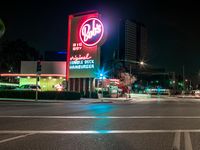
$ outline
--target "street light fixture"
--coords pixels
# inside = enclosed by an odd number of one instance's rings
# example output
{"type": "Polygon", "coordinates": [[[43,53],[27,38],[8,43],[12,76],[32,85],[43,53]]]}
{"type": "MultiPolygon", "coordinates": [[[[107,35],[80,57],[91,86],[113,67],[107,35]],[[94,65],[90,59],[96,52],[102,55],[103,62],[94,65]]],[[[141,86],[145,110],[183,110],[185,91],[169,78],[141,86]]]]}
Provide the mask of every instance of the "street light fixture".
{"type": "Polygon", "coordinates": [[[145,62],[144,61],[140,61],[128,60],[121,60],[119,61],[132,63],[134,64],[145,65],[145,62]]]}
{"type": "Polygon", "coordinates": [[[140,65],[144,65],[144,62],[142,61],[140,61],[140,65]]]}

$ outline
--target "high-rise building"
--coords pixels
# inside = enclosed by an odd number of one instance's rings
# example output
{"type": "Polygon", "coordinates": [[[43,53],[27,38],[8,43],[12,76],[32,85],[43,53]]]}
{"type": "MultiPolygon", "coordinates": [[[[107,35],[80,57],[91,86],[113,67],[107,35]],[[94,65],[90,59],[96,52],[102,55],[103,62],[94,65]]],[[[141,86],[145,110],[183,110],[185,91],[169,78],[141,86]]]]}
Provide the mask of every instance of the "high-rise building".
{"type": "Polygon", "coordinates": [[[137,73],[138,67],[139,67],[137,63],[135,62],[144,61],[147,59],[148,48],[147,39],[147,29],[143,24],[135,22],[136,21],[127,20],[123,20],[120,22],[119,33],[119,45],[117,58],[121,60],[122,60],[124,67],[128,70],[133,73],[137,73]]]}

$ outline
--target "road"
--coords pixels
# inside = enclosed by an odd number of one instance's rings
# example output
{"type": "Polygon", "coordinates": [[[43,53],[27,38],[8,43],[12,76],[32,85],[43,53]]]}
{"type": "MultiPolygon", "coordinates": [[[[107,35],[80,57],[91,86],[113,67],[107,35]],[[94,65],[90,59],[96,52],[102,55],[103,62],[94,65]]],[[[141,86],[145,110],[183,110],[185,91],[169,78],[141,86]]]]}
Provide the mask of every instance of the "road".
{"type": "Polygon", "coordinates": [[[0,150],[200,150],[200,103],[196,102],[160,101],[157,102],[139,103],[134,104],[124,103],[117,104],[113,103],[83,103],[75,101],[77,102],[55,103],[9,102],[0,102],[0,150]]]}

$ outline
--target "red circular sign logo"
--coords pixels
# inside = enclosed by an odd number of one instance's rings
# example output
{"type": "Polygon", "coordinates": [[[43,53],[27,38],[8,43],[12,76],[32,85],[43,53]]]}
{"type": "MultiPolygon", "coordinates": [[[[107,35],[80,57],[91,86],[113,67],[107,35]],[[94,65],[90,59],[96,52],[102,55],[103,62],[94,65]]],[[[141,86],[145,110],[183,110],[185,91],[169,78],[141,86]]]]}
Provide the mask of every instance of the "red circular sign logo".
{"type": "Polygon", "coordinates": [[[102,23],[99,19],[95,18],[89,18],[91,19],[87,19],[82,25],[79,32],[79,36],[81,40],[82,43],[87,46],[94,46],[98,44],[101,40],[103,36],[104,32],[104,28],[102,23]]]}

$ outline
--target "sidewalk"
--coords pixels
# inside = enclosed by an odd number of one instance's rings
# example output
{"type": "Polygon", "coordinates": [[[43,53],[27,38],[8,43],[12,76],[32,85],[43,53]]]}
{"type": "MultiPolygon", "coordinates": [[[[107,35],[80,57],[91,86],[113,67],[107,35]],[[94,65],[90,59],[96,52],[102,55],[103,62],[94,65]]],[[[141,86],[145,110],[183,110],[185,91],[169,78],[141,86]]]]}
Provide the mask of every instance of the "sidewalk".
{"type": "Polygon", "coordinates": [[[0,103],[1,101],[4,102],[31,102],[38,103],[36,102],[46,103],[44,102],[49,103],[57,103],[72,102],[80,102],[80,100],[37,100],[37,101],[34,99],[26,99],[12,98],[0,98],[0,103]]]}
{"type": "Polygon", "coordinates": [[[129,99],[129,97],[110,98],[104,98],[104,97],[99,99],[91,98],[82,98],[79,100],[37,100],[37,101],[34,99],[25,99],[7,98],[0,98],[0,101],[3,102],[21,102],[44,103],[80,103],[78,104],[83,103],[130,103],[149,102],[157,102],[166,101],[179,102],[177,101],[184,102],[200,102],[200,97],[189,95],[178,95],[174,96],[162,95],[156,95],[138,94],[131,94],[129,99]]]}
{"type": "Polygon", "coordinates": [[[98,99],[90,98],[81,98],[81,100],[80,101],[84,103],[110,103],[123,102],[127,102],[131,100],[131,98],[127,99],[128,98],[102,98],[98,99]]]}
{"type": "Polygon", "coordinates": [[[161,95],[155,95],[151,96],[153,95],[141,94],[131,94],[130,97],[126,97],[112,98],[104,98],[104,97],[99,99],[87,98],[82,98],[81,100],[82,102],[93,103],[102,103],[100,102],[109,103],[107,102],[114,103],[129,103],[144,102],[161,101],[177,101],[178,99],[176,97],[173,97],[161,95]],[[173,99],[175,98],[175,100],[173,99]]]}
{"type": "Polygon", "coordinates": [[[178,98],[187,98],[200,99],[200,96],[190,95],[177,95],[178,98]]]}

